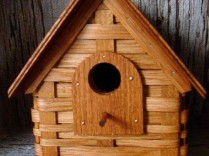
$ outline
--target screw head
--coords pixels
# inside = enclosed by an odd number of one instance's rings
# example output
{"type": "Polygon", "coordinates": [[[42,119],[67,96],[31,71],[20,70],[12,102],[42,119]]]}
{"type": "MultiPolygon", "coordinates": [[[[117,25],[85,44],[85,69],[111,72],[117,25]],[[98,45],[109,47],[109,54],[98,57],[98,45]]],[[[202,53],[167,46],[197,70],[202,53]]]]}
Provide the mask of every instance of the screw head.
{"type": "Polygon", "coordinates": [[[75,84],[78,86],[81,84],[77,83],[75,84]]]}
{"type": "Polygon", "coordinates": [[[80,123],[83,125],[85,125],[85,122],[83,121],[80,123]]]}
{"type": "Polygon", "coordinates": [[[139,120],[135,119],[135,123],[138,123],[138,121],[139,120]]]}
{"type": "Polygon", "coordinates": [[[131,82],[134,78],[133,77],[129,77],[129,79],[131,82]]]}
{"type": "Polygon", "coordinates": [[[175,75],[177,73],[174,71],[172,71],[172,75],[175,75]]]}

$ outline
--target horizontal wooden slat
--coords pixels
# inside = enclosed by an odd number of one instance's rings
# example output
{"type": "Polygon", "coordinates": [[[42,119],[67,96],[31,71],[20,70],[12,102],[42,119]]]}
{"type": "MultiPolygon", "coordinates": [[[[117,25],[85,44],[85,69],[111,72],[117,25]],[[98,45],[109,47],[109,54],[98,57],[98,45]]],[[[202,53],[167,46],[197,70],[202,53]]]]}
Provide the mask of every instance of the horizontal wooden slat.
{"type": "Polygon", "coordinates": [[[92,55],[90,54],[74,54],[66,53],[59,63],[58,62],[58,66],[56,67],[60,68],[64,68],[62,67],[67,68],[74,68],[78,67],[80,63],[92,55]]]}
{"type": "Polygon", "coordinates": [[[60,154],[63,156],[76,155],[81,156],[79,155],[84,155],[89,156],[98,155],[98,152],[100,156],[136,156],[161,156],[161,149],[157,148],[151,149],[135,147],[116,147],[112,148],[106,147],[60,147],[60,154]]]}
{"type": "Polygon", "coordinates": [[[178,134],[179,133],[172,133],[166,135],[170,136],[176,136],[171,139],[169,137],[165,137],[165,135],[163,134],[157,133],[153,133],[145,134],[138,136],[124,136],[126,137],[122,136],[84,136],[74,135],[74,132],[59,132],[58,135],[59,138],[62,139],[60,138],[67,139],[84,139],[82,138],[88,139],[105,140],[109,139],[114,140],[168,140],[179,139],[178,134]]]}
{"type": "Polygon", "coordinates": [[[176,98],[158,98],[148,97],[145,99],[146,103],[145,106],[147,111],[168,112],[179,112],[180,110],[180,99],[176,98]]]}
{"type": "MultiPolygon", "coordinates": [[[[147,97],[145,100],[145,107],[146,111],[151,112],[179,112],[180,106],[180,100],[177,98],[161,98],[147,97]]],[[[72,111],[72,98],[37,98],[37,102],[38,106],[41,111],[72,111]]]]}
{"type": "Polygon", "coordinates": [[[136,68],[141,69],[160,69],[160,68],[154,60],[153,62],[153,59],[151,57],[146,54],[122,54],[131,61],[136,67],[136,68]]]}
{"type": "Polygon", "coordinates": [[[119,24],[115,25],[109,25],[91,24],[87,24],[78,37],[78,39],[133,39],[133,38],[122,25],[119,24]]]}
{"type": "Polygon", "coordinates": [[[81,139],[40,139],[40,145],[45,146],[63,146],[61,147],[65,146],[67,147],[72,146],[70,147],[75,146],[96,146],[97,144],[97,140],[81,139]]]}
{"type": "Polygon", "coordinates": [[[189,114],[189,110],[187,109],[188,110],[183,110],[181,113],[181,124],[186,124],[188,122],[189,114]]]}
{"type": "Polygon", "coordinates": [[[143,84],[146,85],[173,85],[169,78],[162,72],[164,71],[158,70],[140,70],[141,76],[142,76],[143,84]]]}
{"type": "Polygon", "coordinates": [[[134,140],[158,140],[163,139],[161,134],[154,133],[152,134],[145,134],[138,136],[84,136],[74,135],[74,132],[59,132],[58,134],[59,138],[70,139],[68,138],[76,139],[80,139],[84,138],[89,139],[93,139],[100,140],[98,139],[104,140],[109,139],[114,140],[119,139],[134,140]]]}
{"type": "Polygon", "coordinates": [[[83,54],[81,53],[86,54],[91,54],[96,53],[96,40],[76,40],[73,44],[68,50],[67,52],[73,54],[71,53],[76,53],[83,54]]]}
{"type": "Polygon", "coordinates": [[[32,119],[32,120],[34,123],[39,122],[40,122],[40,115],[38,110],[31,109],[32,119]]]}
{"type": "Polygon", "coordinates": [[[162,90],[163,90],[162,86],[143,86],[144,96],[145,97],[162,97],[162,90]]]}
{"type": "Polygon", "coordinates": [[[171,148],[178,147],[178,146],[179,141],[177,140],[116,140],[116,145],[120,147],[120,146],[137,147],[142,147],[157,148],[171,148]]]}
{"type": "Polygon", "coordinates": [[[123,53],[128,54],[126,53],[131,54],[146,54],[146,51],[142,48],[144,47],[140,47],[138,43],[134,40],[116,40],[116,52],[118,53],[125,54],[123,53]]]}
{"type": "MultiPolygon", "coordinates": [[[[116,140],[116,145],[119,146],[140,147],[163,148],[169,148],[178,147],[178,140],[129,140],[116,140]]],[[[64,147],[81,146],[96,146],[97,142],[97,140],[83,139],[40,139],[40,145],[45,146],[60,146],[64,147]]]]}
{"type": "Polygon", "coordinates": [[[49,73],[45,79],[43,80],[46,81],[61,82],[72,82],[72,78],[75,71],[75,69],[73,68],[53,68],[49,73]]]}
{"type": "Polygon", "coordinates": [[[72,84],[70,83],[56,83],[56,97],[61,98],[66,98],[64,97],[68,98],[72,97],[72,84]]]}
{"type": "MultiPolygon", "coordinates": [[[[144,96],[145,97],[163,97],[165,96],[164,93],[166,91],[164,86],[143,86],[144,96]]],[[[70,83],[57,83],[56,86],[56,96],[61,98],[64,97],[72,97],[72,84],[70,83]]],[[[169,87],[168,85],[167,87],[169,87]]]]}
{"type": "MultiPolygon", "coordinates": [[[[165,125],[167,126],[161,125],[145,125],[146,133],[150,133],[165,134],[178,133],[180,129],[180,126],[178,125],[165,125]]],[[[73,132],[73,124],[68,124],[52,125],[42,125],[44,124],[40,125],[40,131],[49,132],[73,132]]],[[[137,137],[136,138],[137,140],[137,137]]]]}
{"type": "Polygon", "coordinates": [[[64,110],[72,111],[72,99],[70,98],[37,98],[37,105],[39,110],[42,111],[66,111],[64,110]]]}
{"type": "Polygon", "coordinates": [[[174,133],[178,133],[180,130],[180,126],[178,125],[165,125],[167,126],[161,125],[147,125],[146,129],[147,133],[160,133],[165,134],[174,133]]]}
{"type": "MultiPolygon", "coordinates": [[[[138,44],[135,40],[130,39],[128,40],[125,39],[121,40],[115,40],[116,52],[117,53],[122,54],[126,53],[133,54],[146,54],[146,51],[141,47],[138,44]]],[[[76,54],[74,53],[81,54],[91,54],[96,53],[96,40],[82,40],[77,39],[70,48],[69,48],[67,52],[71,54],[76,54]]]]}
{"type": "Polygon", "coordinates": [[[58,112],[57,119],[58,123],[70,123],[68,124],[74,123],[73,118],[73,112],[58,112]]]}
{"type": "MultiPolygon", "coordinates": [[[[127,58],[132,62],[133,62],[138,69],[160,69],[158,65],[153,61],[152,61],[151,57],[145,54],[136,55],[134,54],[122,54],[127,58]]],[[[93,54],[72,54],[68,53],[64,55],[64,56],[58,64],[57,67],[60,68],[74,68],[78,67],[80,63],[92,55],[93,54]]]]}
{"type": "MultiPolygon", "coordinates": [[[[171,81],[169,80],[161,70],[140,70],[139,73],[141,74],[143,83],[145,85],[172,85],[171,81]]],[[[72,78],[75,71],[75,68],[53,68],[50,72],[45,79],[45,81],[62,82],[72,82],[72,78]]]]}
{"type": "Polygon", "coordinates": [[[40,129],[39,127],[40,131],[48,132],[46,131],[51,132],[73,132],[73,124],[68,124],[54,125],[45,125],[41,124],[39,125],[40,129]]]}

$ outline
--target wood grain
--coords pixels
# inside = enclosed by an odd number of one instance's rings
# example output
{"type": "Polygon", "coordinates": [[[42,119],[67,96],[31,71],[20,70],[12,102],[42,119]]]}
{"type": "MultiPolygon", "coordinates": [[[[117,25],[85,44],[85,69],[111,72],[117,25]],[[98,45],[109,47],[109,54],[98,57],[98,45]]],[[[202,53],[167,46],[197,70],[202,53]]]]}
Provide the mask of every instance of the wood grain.
{"type": "MultiPolygon", "coordinates": [[[[97,10],[95,14],[95,22],[96,24],[107,25],[105,24],[110,25],[114,24],[114,17],[112,12],[108,9],[109,10],[97,10]]],[[[115,44],[115,40],[96,40],[96,52],[115,52],[116,47],[115,44]]],[[[115,145],[115,140],[109,139],[105,139],[107,140],[97,140],[97,146],[102,147],[114,147],[115,145]]],[[[107,113],[106,111],[106,115],[108,115],[107,113]]],[[[104,115],[104,112],[103,113],[104,115]]]]}
{"type": "Polygon", "coordinates": [[[78,39],[133,39],[133,38],[123,26],[119,24],[115,25],[107,25],[93,24],[89,24],[85,26],[85,27],[82,31],[78,37],[78,39]]]}
{"type": "MultiPolygon", "coordinates": [[[[46,82],[42,84],[38,91],[38,96],[41,98],[55,98],[55,86],[53,82],[46,82]]],[[[52,125],[50,124],[55,125],[57,123],[57,119],[56,114],[55,112],[40,112],[40,124],[41,124],[52,125]]],[[[47,155],[56,156],[58,155],[58,148],[55,146],[48,147],[42,146],[43,156],[49,156],[47,155]]],[[[46,131],[42,131],[41,133],[40,142],[41,144],[41,140],[42,138],[49,139],[56,139],[57,137],[57,133],[46,131]]],[[[39,105],[37,100],[37,107],[39,105]]],[[[39,129],[40,127],[40,125],[39,124],[39,129]]]]}
{"type": "MultiPolygon", "coordinates": [[[[139,71],[140,74],[144,85],[158,85],[156,86],[163,85],[172,85],[172,83],[161,70],[143,70],[139,71]]],[[[75,71],[75,68],[53,68],[50,72],[46,77],[44,80],[44,81],[61,82],[67,82],[71,83],[72,82],[72,78],[75,71]]]]}
{"type": "Polygon", "coordinates": [[[130,61],[120,55],[108,52],[100,52],[85,60],[76,70],[73,80],[73,104],[74,102],[73,108],[75,127],[75,134],[84,135],[113,135],[138,134],[138,135],[143,133],[143,113],[142,86],[141,79],[137,70],[130,61]],[[119,87],[110,93],[104,94],[95,92],[90,86],[88,81],[89,77],[89,73],[92,68],[96,65],[102,62],[113,64],[117,68],[120,73],[121,82],[119,87]],[[98,123],[100,120],[100,115],[104,112],[110,113],[111,117],[103,128],[99,127],[98,123]],[[85,91],[87,96],[82,96],[85,91]],[[130,81],[130,77],[134,77],[132,81],[130,81]],[[80,124],[85,121],[84,125],[80,124]],[[79,83],[79,85],[76,84],[79,83]],[[137,120],[137,122],[134,121],[137,120]]]}
{"type": "MultiPolygon", "coordinates": [[[[124,56],[134,63],[135,66],[139,69],[159,69],[160,71],[160,68],[156,62],[152,60],[152,59],[149,55],[143,54],[139,54],[135,55],[131,54],[123,54],[123,56],[124,56]]],[[[57,66],[57,68],[75,68],[83,61],[87,58],[91,56],[91,54],[76,54],[66,53],[60,61],[57,66]]],[[[113,40],[97,40],[97,44],[96,47],[97,47],[96,51],[101,52],[111,52],[115,51],[115,47],[114,42],[113,40]],[[107,47],[109,48],[106,48],[107,47]]]]}

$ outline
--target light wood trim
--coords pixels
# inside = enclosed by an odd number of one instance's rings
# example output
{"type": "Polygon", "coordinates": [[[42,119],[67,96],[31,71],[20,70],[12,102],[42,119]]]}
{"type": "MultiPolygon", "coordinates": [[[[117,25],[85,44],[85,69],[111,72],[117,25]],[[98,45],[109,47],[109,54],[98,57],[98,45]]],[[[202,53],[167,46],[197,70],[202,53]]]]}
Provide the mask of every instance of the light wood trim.
{"type": "MultiPolygon", "coordinates": [[[[135,40],[131,39],[117,39],[119,40],[115,40],[115,51],[118,53],[125,54],[129,53],[130,54],[146,54],[146,50],[138,44],[135,40]]],[[[96,53],[96,40],[81,40],[77,39],[70,47],[67,52],[71,54],[92,54],[96,53]]]]}
{"type": "Polygon", "coordinates": [[[42,148],[40,144],[34,144],[35,152],[36,156],[43,156],[42,148]]]}
{"type": "MultiPolygon", "coordinates": [[[[179,101],[180,103],[180,99],[176,98],[170,98],[148,97],[146,98],[145,99],[145,110],[151,112],[179,112],[180,106],[179,101]]],[[[45,112],[56,111],[72,111],[72,98],[56,98],[52,99],[48,98],[38,98],[37,101],[38,106],[41,111],[47,111],[45,112]]],[[[37,119],[37,113],[35,110],[31,110],[33,111],[32,114],[35,113],[33,116],[34,116],[34,119],[37,119]]]]}
{"type": "Polygon", "coordinates": [[[37,98],[37,103],[39,110],[45,112],[60,111],[72,111],[73,107],[72,109],[72,98],[37,98]]]}
{"type": "Polygon", "coordinates": [[[124,54],[122,53],[128,54],[126,53],[131,54],[146,54],[146,49],[145,49],[138,44],[135,40],[124,40],[126,39],[121,40],[117,39],[119,40],[116,40],[116,52],[119,53],[124,54]]]}
{"type": "Polygon", "coordinates": [[[61,82],[72,82],[72,80],[75,70],[75,68],[53,68],[49,73],[45,79],[44,80],[44,81],[48,81],[61,82]]]}
{"type": "Polygon", "coordinates": [[[40,124],[40,129],[39,127],[40,131],[47,132],[73,132],[74,125],[73,124],[69,124],[55,125],[48,125],[40,124]]]}
{"type": "Polygon", "coordinates": [[[129,59],[136,67],[136,68],[141,69],[159,69],[160,71],[160,67],[158,65],[149,55],[145,54],[144,55],[142,54],[123,54],[123,56],[129,59]]]}
{"type": "Polygon", "coordinates": [[[59,121],[57,121],[59,124],[64,123],[69,124],[74,123],[73,114],[72,110],[71,112],[58,112],[57,119],[59,121]]]}
{"type": "MultiPolygon", "coordinates": [[[[155,61],[153,61],[151,57],[149,55],[143,54],[136,54],[138,55],[132,54],[123,54],[123,56],[127,58],[139,69],[160,69],[160,68],[155,61]]],[[[75,68],[79,66],[81,62],[91,56],[91,54],[74,54],[66,53],[59,63],[58,62],[57,68],[75,68]]],[[[114,52],[114,40],[97,40],[97,51],[100,52],[114,52]],[[107,47],[109,48],[104,48],[107,47]]]]}
{"type": "Polygon", "coordinates": [[[38,110],[32,109],[31,110],[32,118],[32,122],[36,123],[40,122],[40,115],[38,110]]]}
{"type": "MultiPolygon", "coordinates": [[[[145,128],[147,133],[154,134],[169,134],[178,133],[180,129],[180,126],[178,125],[146,125],[145,128]]],[[[69,124],[53,125],[48,125],[40,124],[40,131],[43,132],[73,132],[73,124],[69,124]]],[[[115,136],[113,137],[112,138],[114,138],[115,138],[115,136]]],[[[109,135],[108,137],[110,137],[111,138],[109,135]]],[[[96,137],[99,138],[101,137],[96,137]]],[[[84,135],[83,137],[85,137],[84,135]]],[[[105,138],[104,136],[103,138],[105,138]]],[[[137,140],[137,137],[136,138],[137,140]]]]}
{"type": "Polygon", "coordinates": [[[180,125],[165,125],[167,126],[161,125],[147,125],[146,129],[147,133],[157,133],[166,134],[179,133],[180,129],[180,125]]]}
{"type": "Polygon", "coordinates": [[[56,97],[59,98],[68,98],[72,97],[72,84],[70,83],[56,83],[56,97]]]}
{"type": "MultiPolygon", "coordinates": [[[[167,92],[167,88],[173,88],[173,86],[165,86],[167,87],[163,86],[143,86],[144,97],[165,97],[165,92],[167,92]]],[[[70,83],[56,83],[56,97],[61,98],[70,98],[72,95],[72,84],[70,83]]],[[[171,92],[172,96],[173,96],[173,94],[175,93],[171,92]]]]}
{"type": "MultiPolygon", "coordinates": [[[[178,147],[178,140],[129,140],[116,140],[116,145],[119,146],[139,147],[154,148],[169,148],[178,147]]],[[[41,139],[40,144],[40,145],[45,146],[56,146],[67,147],[84,146],[96,146],[96,140],[82,139],[41,139]]]]}
{"type": "MultiPolygon", "coordinates": [[[[142,70],[138,72],[141,74],[141,75],[143,82],[144,85],[160,85],[158,86],[167,85],[172,85],[172,83],[161,70],[142,70]]],[[[75,68],[53,68],[44,80],[45,81],[62,82],[72,82],[72,78],[75,71],[75,68]]]]}
{"type": "Polygon", "coordinates": [[[133,156],[137,155],[144,156],[161,156],[161,152],[159,148],[154,148],[150,149],[138,147],[116,147],[112,148],[106,147],[61,147],[60,149],[60,153],[62,156],[77,155],[92,155],[90,156],[94,155],[98,155],[98,153],[102,156],[133,156]]]}
{"type": "Polygon", "coordinates": [[[146,102],[145,107],[147,111],[168,112],[176,112],[180,111],[180,99],[176,98],[156,98],[148,97],[147,99],[146,97],[146,102]]]}
{"type": "Polygon", "coordinates": [[[66,53],[59,63],[58,63],[57,67],[60,68],[75,68],[79,66],[81,62],[85,60],[86,59],[92,55],[90,54],[74,54],[66,53]]]}
{"type": "Polygon", "coordinates": [[[38,97],[42,97],[42,98],[46,97],[47,98],[51,98],[55,97],[55,88],[54,84],[55,86],[54,82],[43,82],[39,88],[38,89],[38,97]]]}
{"type": "Polygon", "coordinates": [[[82,136],[74,135],[74,133],[72,132],[59,132],[58,135],[59,133],[59,138],[68,139],[90,139],[103,140],[110,139],[115,140],[119,139],[124,140],[160,140],[162,139],[161,134],[154,133],[152,134],[146,134],[138,136],[82,136]]]}
{"type": "Polygon", "coordinates": [[[136,40],[139,44],[144,44],[146,48],[148,53],[156,60],[163,69],[167,76],[171,79],[172,83],[176,86],[181,93],[185,93],[189,91],[191,91],[191,84],[188,78],[189,75],[186,73],[184,68],[182,68],[181,64],[178,62],[181,62],[177,57],[172,50],[160,35],[142,14],[130,1],[124,0],[104,0],[105,5],[107,5],[107,6],[121,22],[122,24],[128,31],[136,40]]]}
{"type": "Polygon", "coordinates": [[[70,47],[67,52],[67,53],[74,54],[92,54],[96,53],[96,40],[79,40],[77,39],[70,47]]]}
{"type": "Polygon", "coordinates": [[[40,145],[43,146],[49,147],[54,146],[70,147],[75,146],[96,146],[97,144],[97,142],[94,138],[93,140],[87,139],[41,139],[40,141],[40,145]]]}
{"type": "Polygon", "coordinates": [[[98,153],[102,156],[132,156],[136,155],[141,156],[162,156],[161,153],[161,149],[159,148],[145,148],[127,147],[117,147],[113,148],[105,147],[61,147],[60,150],[61,155],[66,156],[71,155],[69,154],[76,155],[86,155],[90,156],[94,155],[98,155],[98,153]]]}
{"type": "Polygon", "coordinates": [[[120,146],[125,147],[142,147],[146,148],[144,147],[151,148],[173,148],[178,147],[178,145],[179,141],[177,140],[116,140],[116,144],[119,148],[120,146]]]}
{"type": "Polygon", "coordinates": [[[109,25],[93,24],[87,24],[80,34],[77,39],[133,39],[133,38],[122,25],[118,24],[113,25],[109,25]]]}

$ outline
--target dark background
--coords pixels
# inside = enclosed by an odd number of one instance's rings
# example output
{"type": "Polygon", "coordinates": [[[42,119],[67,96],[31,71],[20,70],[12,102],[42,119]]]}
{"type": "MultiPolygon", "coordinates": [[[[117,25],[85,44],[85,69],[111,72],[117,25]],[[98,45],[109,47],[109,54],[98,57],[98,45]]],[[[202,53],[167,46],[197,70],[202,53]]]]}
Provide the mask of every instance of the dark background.
{"type": "MultiPolygon", "coordinates": [[[[70,1],[71,0],[0,0],[0,130],[6,128],[26,126],[32,126],[31,119],[30,110],[32,106],[32,100],[30,96],[26,96],[22,93],[18,96],[11,99],[7,99],[7,91],[10,85],[18,74],[35,49],[61,13],[70,1]]],[[[170,45],[181,59],[208,91],[209,91],[209,45],[208,37],[209,23],[208,19],[209,11],[209,4],[208,0],[134,0],[135,5],[138,7],[170,45]]],[[[190,117],[189,128],[209,128],[209,99],[207,98],[204,102],[194,90],[188,98],[186,99],[190,106],[190,117]]]]}

